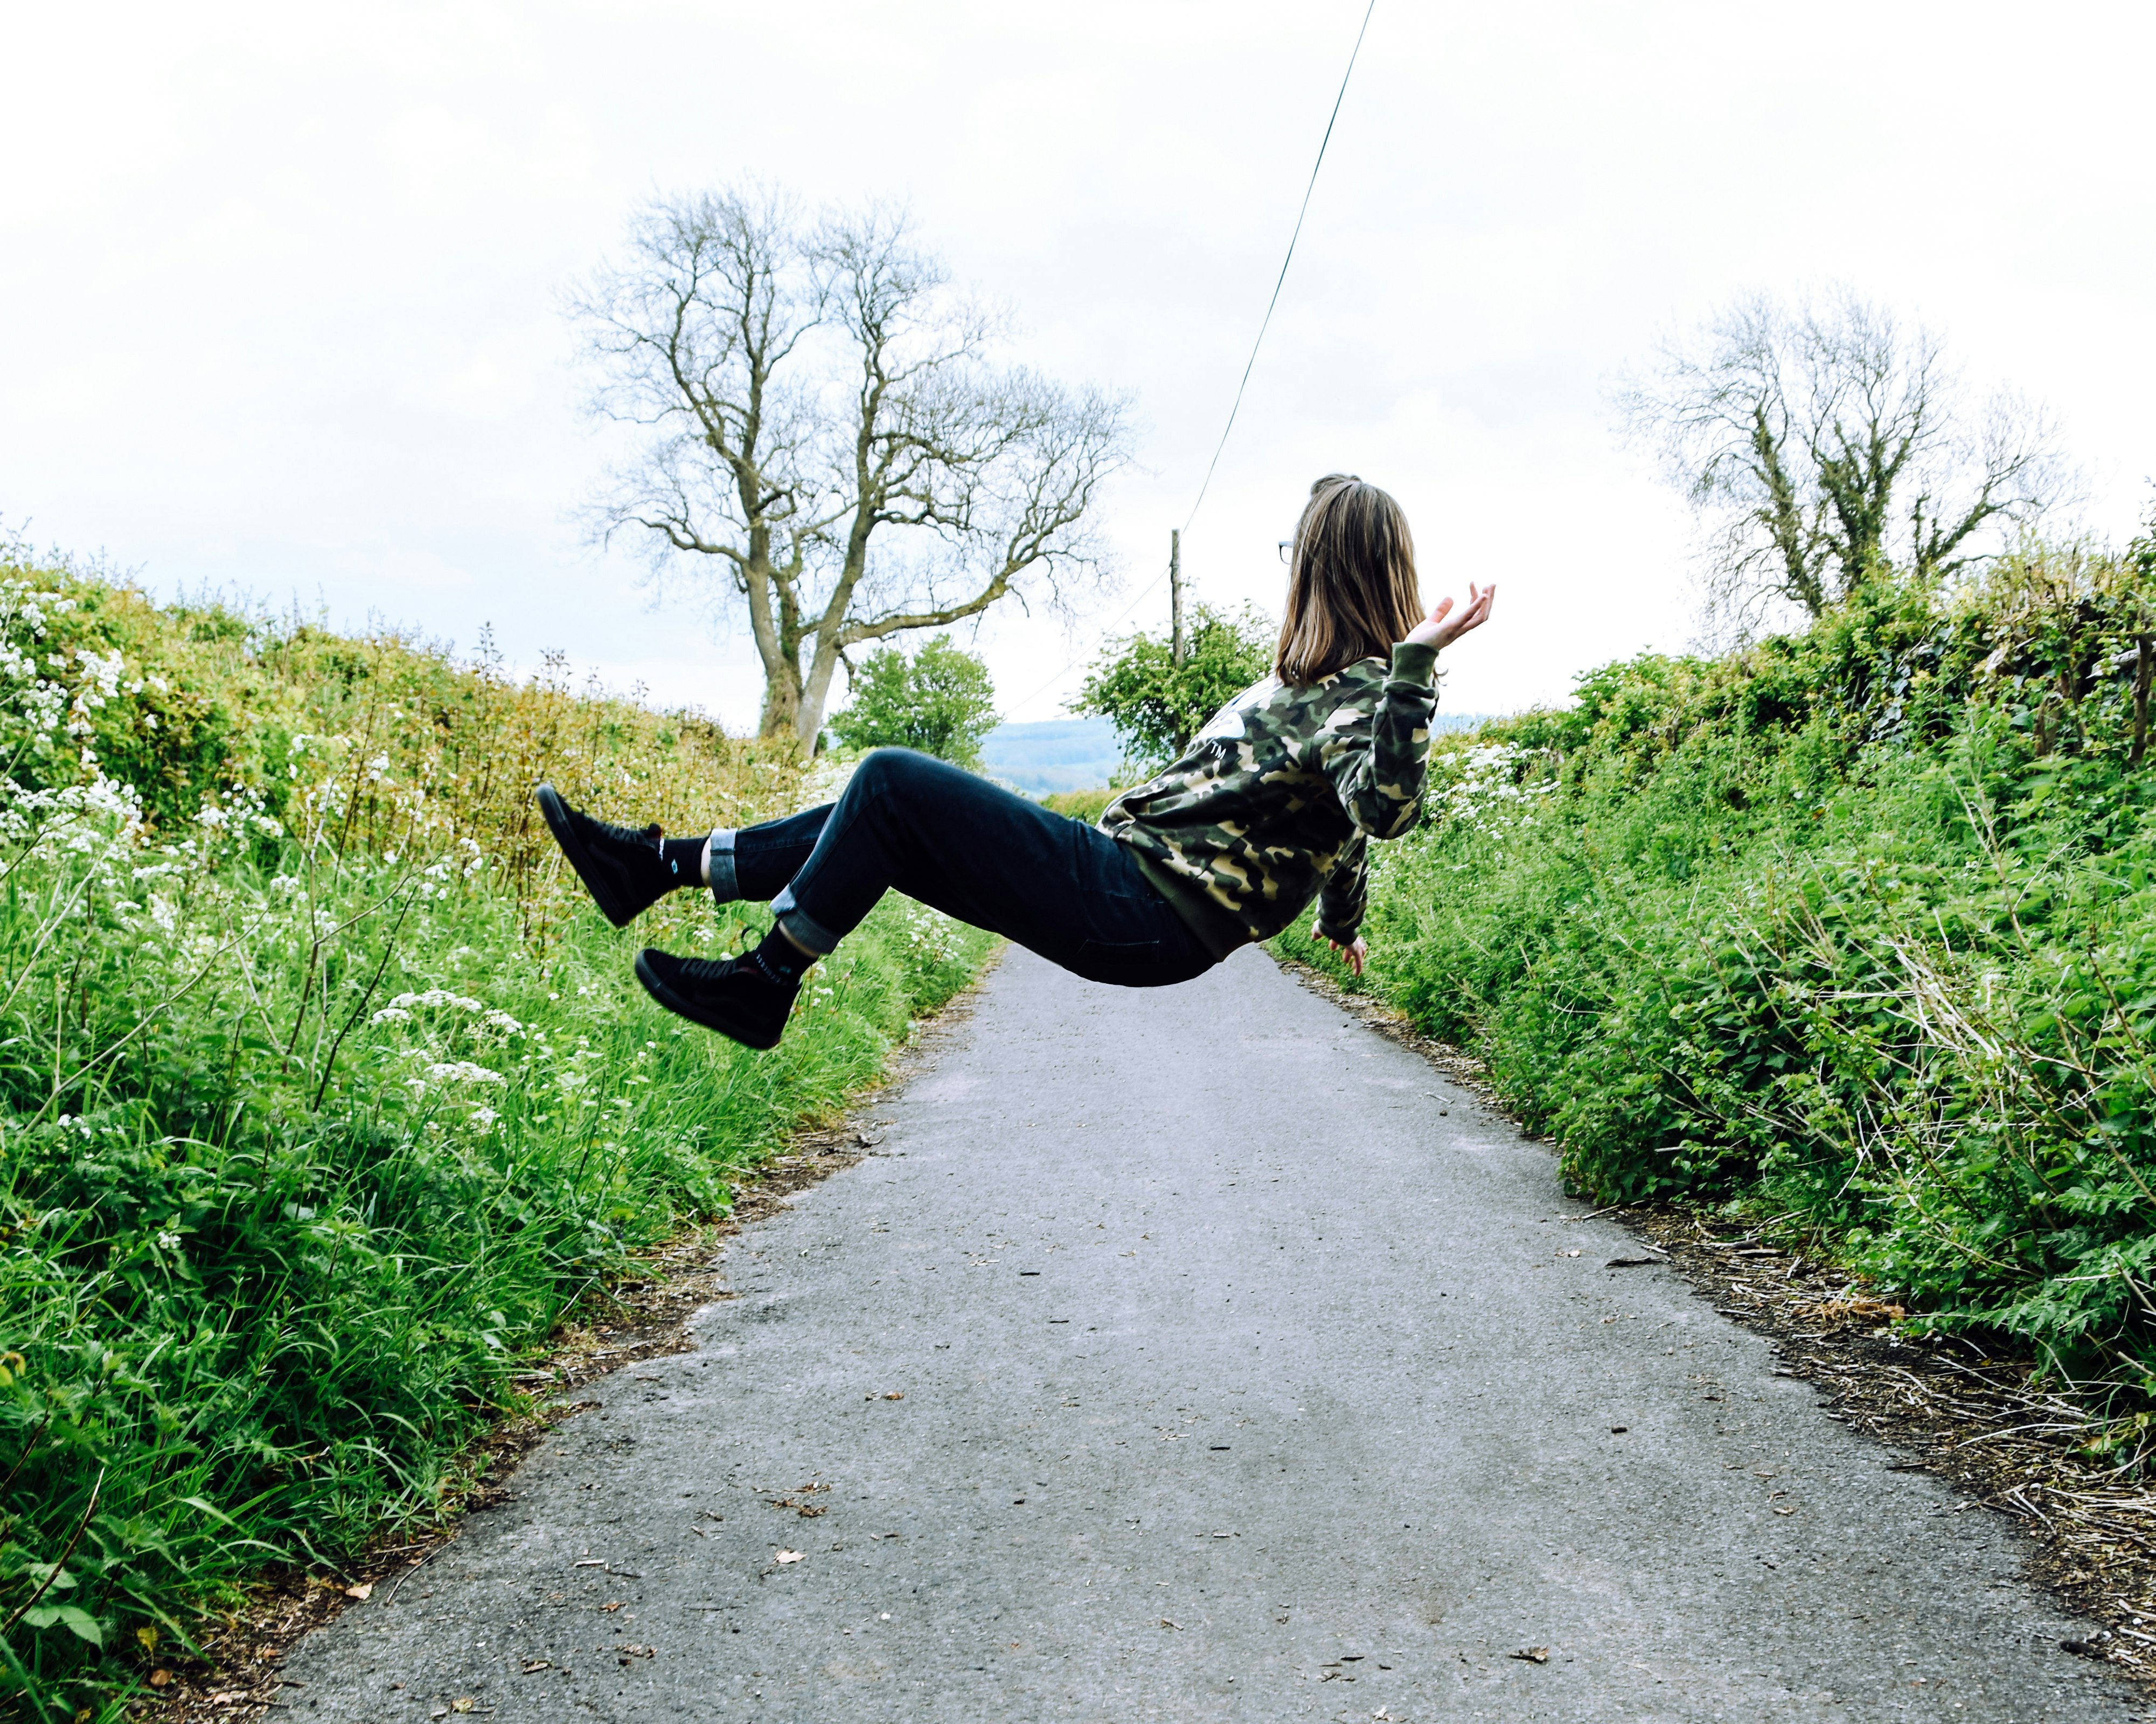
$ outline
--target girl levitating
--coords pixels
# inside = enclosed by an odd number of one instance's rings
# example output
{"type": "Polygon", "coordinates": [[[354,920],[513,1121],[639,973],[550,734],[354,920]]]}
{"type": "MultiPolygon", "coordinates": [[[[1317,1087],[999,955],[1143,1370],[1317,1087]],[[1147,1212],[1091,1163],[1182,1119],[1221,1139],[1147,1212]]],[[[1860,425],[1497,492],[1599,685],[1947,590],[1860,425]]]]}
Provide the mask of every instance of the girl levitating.
{"type": "Polygon", "coordinates": [[[715,962],[644,949],[635,970],[646,991],[668,1009],[757,1049],[778,1044],[805,969],[836,947],[889,889],[1010,939],[1087,979],[1125,986],[1163,986],[1194,978],[1243,945],[1271,938],[1317,900],[1314,931],[1361,972],[1368,839],[1397,838],[1413,826],[1426,771],[1437,653],[1489,618],[1495,587],[1472,587],[1462,609],[1447,598],[1423,614],[1408,523],[1392,496],[1352,475],[1320,479],[1297,524],[1274,672],[1222,708],[1173,766],[1112,802],[1096,828],[1082,825],[946,762],[901,748],[878,748],[864,757],[837,801],[783,819],[685,839],[607,823],[571,808],[547,785],[536,795],[554,836],[603,913],[619,927],[677,887],[706,885],[717,900],[769,901],[775,926],[752,953],[715,962]]]}

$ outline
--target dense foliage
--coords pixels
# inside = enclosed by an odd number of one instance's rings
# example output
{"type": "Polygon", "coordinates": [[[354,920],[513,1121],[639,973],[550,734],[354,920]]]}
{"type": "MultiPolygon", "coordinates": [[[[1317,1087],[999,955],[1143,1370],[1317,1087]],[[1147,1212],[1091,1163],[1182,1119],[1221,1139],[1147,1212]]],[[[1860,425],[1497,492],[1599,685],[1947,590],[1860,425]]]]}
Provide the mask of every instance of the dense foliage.
{"type": "Polygon", "coordinates": [[[331,1564],[443,1502],[460,1447],[515,1400],[513,1372],[574,1301],[686,1219],[725,1212],[739,1170],[871,1076],[911,1018],[973,973],[983,940],[897,899],[813,976],[783,1052],[759,1058],[653,1009],[626,977],[634,943],[717,950],[749,931],[686,894],[621,936],[583,905],[529,813],[529,786],[542,776],[605,812],[690,830],[804,804],[830,789],[698,720],[567,692],[557,670],[530,685],[393,637],[357,641],[212,608],[161,610],[128,590],[25,564],[0,559],[0,1685],[38,1717],[95,1716],[265,1563],[331,1564]]]}
{"type": "Polygon", "coordinates": [[[1800,636],[1773,639],[1716,659],[1645,656],[1583,677],[1576,703],[1440,741],[1421,829],[1374,852],[1370,982],[1433,1034],[1472,1046],[1522,1116],[1561,1143],[1566,1172],[1601,1201],[1673,1197],[1735,1202],[1810,1231],[1939,1326],[2012,1336],[2066,1373],[2145,1402],[2156,1357],[2156,769],[2146,759],[2156,632],[2156,552],[2143,540],[2123,555],[2032,546],[1950,593],[1878,582],[1800,636]]]}
{"type": "Polygon", "coordinates": [[[1278,626],[1251,608],[1229,614],[1201,604],[1194,608],[1182,664],[1174,663],[1170,637],[1137,632],[1104,645],[1086,673],[1079,697],[1070,704],[1074,713],[1106,716],[1114,726],[1129,765],[1142,777],[1178,758],[1197,731],[1227,702],[1270,672],[1278,626]]]}
{"type": "Polygon", "coordinates": [[[896,647],[885,647],[868,654],[852,677],[850,705],[833,717],[830,728],[841,743],[857,751],[886,746],[907,747],[969,768],[978,767],[982,741],[998,724],[992,676],[983,659],[954,644],[947,634],[929,636],[911,656],[896,647]]]}

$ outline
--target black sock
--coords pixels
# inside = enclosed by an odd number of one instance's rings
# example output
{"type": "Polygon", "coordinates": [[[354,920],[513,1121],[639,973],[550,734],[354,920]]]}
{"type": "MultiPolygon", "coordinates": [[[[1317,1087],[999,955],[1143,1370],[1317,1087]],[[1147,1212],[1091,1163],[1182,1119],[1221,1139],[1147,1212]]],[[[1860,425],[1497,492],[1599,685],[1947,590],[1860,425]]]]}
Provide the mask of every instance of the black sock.
{"type": "Polygon", "coordinates": [[[788,990],[797,988],[804,972],[817,958],[804,952],[775,925],[748,958],[776,984],[788,990]]]}
{"type": "Polygon", "coordinates": [[[708,840],[707,834],[691,838],[662,839],[660,846],[661,859],[668,866],[678,887],[699,886],[704,884],[702,869],[703,852],[708,840]]]}

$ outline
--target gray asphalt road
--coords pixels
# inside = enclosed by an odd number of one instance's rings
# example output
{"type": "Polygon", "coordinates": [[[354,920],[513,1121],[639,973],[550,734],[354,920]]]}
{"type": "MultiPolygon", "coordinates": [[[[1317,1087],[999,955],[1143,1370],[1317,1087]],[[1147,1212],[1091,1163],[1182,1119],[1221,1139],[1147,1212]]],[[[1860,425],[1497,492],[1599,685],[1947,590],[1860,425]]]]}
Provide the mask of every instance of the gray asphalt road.
{"type": "Polygon", "coordinates": [[[418,1720],[458,1701],[515,1720],[1407,1719],[2126,1720],[2139,1710],[2127,1684],[2058,1647],[2076,1626],[2021,1581],[2016,1532],[1820,1414],[1809,1386],[1775,1377],[1771,1353],[1661,1269],[1606,1269],[1629,1238],[1561,1197],[1550,1153],[1250,952],[1191,987],[1147,994],[1088,986],[1014,952],[991,980],[963,1040],[891,1105],[881,1149],[729,1245],[734,1298],[700,1317],[701,1350],[619,1373],[521,1467],[511,1504],[484,1516],[387,1605],[380,1594],[294,1652],[288,1704],[323,1719],[418,1720]]]}

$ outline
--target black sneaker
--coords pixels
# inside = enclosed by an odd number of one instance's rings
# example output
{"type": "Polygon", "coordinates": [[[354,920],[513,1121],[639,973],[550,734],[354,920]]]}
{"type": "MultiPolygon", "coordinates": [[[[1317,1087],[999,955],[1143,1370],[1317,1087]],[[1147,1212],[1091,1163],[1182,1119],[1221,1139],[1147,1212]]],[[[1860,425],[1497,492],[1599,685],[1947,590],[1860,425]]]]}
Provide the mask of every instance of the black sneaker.
{"type": "Polygon", "coordinates": [[[752,956],[716,961],[676,957],[655,948],[645,948],[639,956],[634,967],[639,980],[654,1000],[669,1010],[755,1049],[769,1049],[779,1042],[798,989],[775,980],[752,956]]]}
{"type": "Polygon", "coordinates": [[[662,830],[656,824],[639,830],[598,820],[568,806],[550,784],[541,784],[536,793],[537,803],[558,845],[603,914],[617,927],[624,927],[654,902],[685,883],[661,853],[662,830]]]}

